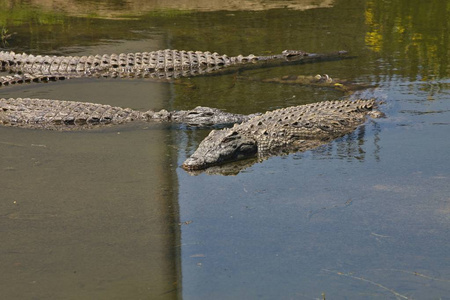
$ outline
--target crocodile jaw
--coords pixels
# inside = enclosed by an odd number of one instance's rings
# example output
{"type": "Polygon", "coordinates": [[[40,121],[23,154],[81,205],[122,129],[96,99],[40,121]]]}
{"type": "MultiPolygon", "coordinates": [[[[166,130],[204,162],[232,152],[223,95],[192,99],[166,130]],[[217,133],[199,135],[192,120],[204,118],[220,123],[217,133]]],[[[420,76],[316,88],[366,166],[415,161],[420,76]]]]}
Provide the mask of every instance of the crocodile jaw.
{"type": "Polygon", "coordinates": [[[192,170],[198,170],[205,169],[212,166],[238,160],[252,157],[257,154],[257,144],[255,140],[247,137],[231,128],[226,130],[213,130],[200,144],[197,150],[183,163],[182,168],[189,171],[192,170]]]}

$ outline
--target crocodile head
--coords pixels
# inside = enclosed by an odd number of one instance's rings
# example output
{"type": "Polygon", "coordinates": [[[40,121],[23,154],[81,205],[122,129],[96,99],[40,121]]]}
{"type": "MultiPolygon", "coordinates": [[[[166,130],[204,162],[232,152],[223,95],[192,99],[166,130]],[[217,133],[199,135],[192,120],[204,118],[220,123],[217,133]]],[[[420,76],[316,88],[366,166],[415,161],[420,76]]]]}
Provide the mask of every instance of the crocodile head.
{"type": "Polygon", "coordinates": [[[299,50],[285,50],[281,53],[287,61],[294,61],[308,59],[313,59],[311,60],[320,59],[329,59],[331,60],[345,58],[348,53],[348,51],[343,50],[335,52],[329,53],[310,53],[299,50]]]}
{"type": "Polygon", "coordinates": [[[257,141],[246,136],[230,127],[230,129],[218,130],[213,130],[200,144],[197,150],[183,163],[182,168],[186,170],[196,170],[205,169],[212,166],[255,156],[257,152],[257,141]]]}

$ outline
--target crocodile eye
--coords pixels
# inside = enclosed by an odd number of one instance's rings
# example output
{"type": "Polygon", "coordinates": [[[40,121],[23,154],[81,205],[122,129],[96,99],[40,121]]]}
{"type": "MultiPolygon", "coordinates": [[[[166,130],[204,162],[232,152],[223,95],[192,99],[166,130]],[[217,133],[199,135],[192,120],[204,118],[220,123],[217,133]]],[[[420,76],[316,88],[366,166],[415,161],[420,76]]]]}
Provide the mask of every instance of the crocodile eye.
{"type": "Polygon", "coordinates": [[[339,119],[338,122],[343,125],[346,126],[350,123],[346,120],[344,119],[339,119]]]}
{"type": "Polygon", "coordinates": [[[240,138],[240,136],[238,132],[234,131],[233,130],[230,134],[225,137],[224,136],[223,142],[225,143],[233,141],[240,138]]]}

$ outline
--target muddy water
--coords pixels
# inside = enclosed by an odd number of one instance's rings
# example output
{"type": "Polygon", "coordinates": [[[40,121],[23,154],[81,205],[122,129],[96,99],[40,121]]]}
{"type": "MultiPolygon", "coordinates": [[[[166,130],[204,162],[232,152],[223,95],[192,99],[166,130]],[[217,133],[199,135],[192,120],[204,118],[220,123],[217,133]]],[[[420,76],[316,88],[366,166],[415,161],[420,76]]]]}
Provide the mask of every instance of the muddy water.
{"type": "Polygon", "coordinates": [[[215,51],[231,55],[252,53],[265,54],[292,48],[320,52],[348,49],[356,57],[349,60],[244,71],[216,76],[188,78],[169,83],[144,80],[93,79],[0,88],[0,97],[33,97],[95,102],[139,109],[187,109],[200,105],[218,107],[233,112],[248,113],[318,101],[345,97],[339,91],[292,85],[264,83],[260,80],[288,75],[328,74],[333,77],[378,85],[362,94],[385,100],[381,108],[388,118],[372,120],[353,133],[313,151],[272,158],[251,166],[234,176],[201,175],[191,176],[178,167],[210,130],[160,124],[134,124],[86,132],[54,132],[0,127],[0,270],[0,292],[4,299],[256,299],[354,299],[445,299],[450,291],[449,233],[450,225],[449,104],[450,98],[449,33],[450,7],[446,1],[341,1],[290,1],[280,8],[280,2],[244,2],[244,7],[219,7],[212,2],[185,2],[175,10],[172,4],[148,7],[136,1],[99,1],[98,8],[91,2],[66,3],[55,11],[52,1],[32,2],[2,1],[0,21],[13,35],[5,46],[9,51],[69,55],[127,52],[171,48],[215,51]]]}

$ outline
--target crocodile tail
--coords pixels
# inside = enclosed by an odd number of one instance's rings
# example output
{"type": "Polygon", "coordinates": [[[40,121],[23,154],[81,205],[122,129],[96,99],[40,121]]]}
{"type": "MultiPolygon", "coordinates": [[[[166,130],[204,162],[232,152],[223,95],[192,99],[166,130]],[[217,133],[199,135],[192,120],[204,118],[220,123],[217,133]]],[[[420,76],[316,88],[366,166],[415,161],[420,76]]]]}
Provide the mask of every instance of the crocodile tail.
{"type": "Polygon", "coordinates": [[[24,74],[20,74],[5,76],[1,76],[0,79],[0,87],[2,86],[6,86],[16,84],[28,83],[37,82],[45,82],[63,80],[68,79],[69,77],[61,75],[34,75],[26,73],[24,74]]]}

